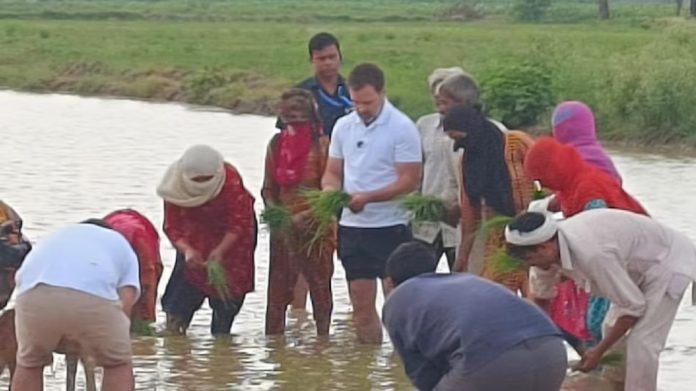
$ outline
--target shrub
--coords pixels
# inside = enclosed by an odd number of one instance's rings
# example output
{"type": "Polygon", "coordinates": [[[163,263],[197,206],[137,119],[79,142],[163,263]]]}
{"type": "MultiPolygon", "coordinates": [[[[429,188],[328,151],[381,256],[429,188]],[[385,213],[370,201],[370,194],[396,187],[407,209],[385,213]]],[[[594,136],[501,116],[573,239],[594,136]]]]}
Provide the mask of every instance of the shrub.
{"type": "Polygon", "coordinates": [[[639,52],[619,55],[612,58],[608,71],[602,113],[615,133],[629,131],[648,140],[663,142],[696,136],[696,93],[696,30],[691,26],[676,26],[669,29],[658,39],[642,48],[639,52]]]}
{"type": "Polygon", "coordinates": [[[208,103],[207,100],[208,95],[211,90],[225,85],[228,81],[227,75],[222,70],[206,68],[207,69],[200,70],[187,77],[184,81],[185,90],[190,94],[192,98],[203,103],[208,103]]]}
{"type": "Polygon", "coordinates": [[[481,19],[483,16],[478,8],[478,3],[474,0],[460,0],[438,13],[441,20],[465,21],[481,19]]]}
{"type": "Polygon", "coordinates": [[[518,0],[513,9],[513,16],[518,20],[536,22],[542,20],[551,4],[551,0],[518,0]]]}
{"type": "Polygon", "coordinates": [[[502,66],[493,70],[482,79],[482,88],[487,110],[493,117],[502,121],[507,126],[511,128],[520,128],[535,125],[539,119],[554,103],[552,85],[551,68],[539,61],[529,61],[502,66]]]}

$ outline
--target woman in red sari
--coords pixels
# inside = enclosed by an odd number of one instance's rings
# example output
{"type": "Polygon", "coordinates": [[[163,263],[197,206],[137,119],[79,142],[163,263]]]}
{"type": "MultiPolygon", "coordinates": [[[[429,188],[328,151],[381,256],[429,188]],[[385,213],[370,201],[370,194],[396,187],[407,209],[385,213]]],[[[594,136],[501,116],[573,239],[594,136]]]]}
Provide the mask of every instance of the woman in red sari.
{"type": "Polygon", "coordinates": [[[333,233],[324,238],[321,251],[309,251],[307,245],[314,234],[305,227],[309,206],[301,193],[303,189],[321,189],[321,181],[328,155],[329,138],[323,134],[312,94],[302,89],[293,89],[283,94],[280,107],[280,117],[286,125],[279,134],[274,135],[269,144],[267,153],[264,183],[262,194],[265,203],[281,206],[289,210],[292,216],[293,226],[289,232],[271,232],[271,237],[268,298],[266,317],[266,334],[283,334],[285,327],[285,315],[287,307],[293,299],[294,288],[300,274],[304,275],[309,287],[315,321],[318,335],[329,335],[332,307],[331,279],[333,274],[333,256],[335,241],[333,233]]]}
{"type": "MultiPolygon", "coordinates": [[[[603,169],[584,159],[580,151],[572,145],[562,143],[551,137],[541,137],[534,145],[528,153],[524,166],[528,175],[537,180],[546,188],[552,190],[564,217],[568,218],[589,209],[602,208],[622,209],[640,214],[648,215],[643,206],[623,189],[621,183],[611,170],[603,169]]],[[[537,303],[548,309],[563,309],[550,312],[551,316],[561,329],[572,336],[569,341],[574,348],[580,352],[584,349],[584,344],[598,342],[601,338],[601,326],[610,303],[605,299],[598,297],[590,297],[583,289],[574,289],[575,300],[580,303],[589,300],[590,304],[586,314],[584,331],[580,324],[570,321],[573,317],[582,315],[573,309],[567,309],[560,296],[554,298],[536,297],[537,303]],[[572,316],[566,315],[572,310],[572,316]]],[[[567,296],[573,294],[574,283],[569,280],[561,283],[566,285],[567,296]]],[[[557,291],[560,292],[563,287],[557,285],[557,291]]],[[[531,271],[533,276],[537,271],[531,271]]]]}
{"type": "Polygon", "coordinates": [[[198,145],[188,149],[181,158],[171,165],[157,190],[164,201],[165,212],[164,231],[177,251],[176,263],[162,299],[163,308],[167,316],[167,329],[176,333],[185,333],[194,314],[206,298],[213,311],[211,330],[212,335],[229,334],[235,317],[240,310],[246,294],[254,290],[254,256],[257,228],[253,206],[254,198],[244,187],[241,176],[231,164],[225,162],[221,154],[209,146],[198,145]],[[211,261],[220,262],[224,270],[228,289],[223,298],[208,281],[207,264],[211,261]]]}
{"type": "Polygon", "coordinates": [[[138,256],[140,276],[141,292],[140,297],[132,309],[132,319],[144,321],[150,323],[156,321],[156,311],[157,289],[163,270],[159,248],[160,244],[159,236],[153,224],[143,215],[132,209],[116,210],[103,218],[112,228],[123,235],[131,245],[138,256]]]}

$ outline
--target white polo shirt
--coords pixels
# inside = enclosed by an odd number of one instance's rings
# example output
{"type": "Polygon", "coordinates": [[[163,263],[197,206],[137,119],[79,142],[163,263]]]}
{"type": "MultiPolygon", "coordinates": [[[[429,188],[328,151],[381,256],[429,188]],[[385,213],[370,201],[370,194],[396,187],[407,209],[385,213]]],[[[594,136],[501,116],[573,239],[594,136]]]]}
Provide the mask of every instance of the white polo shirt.
{"type": "Polygon", "coordinates": [[[18,296],[40,284],[73,289],[109,300],[119,300],[118,288],[132,286],[140,292],[139,265],[137,256],[125,237],[113,230],[90,224],[74,224],[54,232],[41,240],[30,252],[19,269],[16,278],[16,287],[18,296]]]}
{"type": "MultiPolygon", "coordinates": [[[[386,100],[377,119],[367,127],[355,111],[339,119],[333,130],[329,154],[331,158],[342,159],[344,163],[343,173],[344,191],[351,194],[378,190],[394,183],[398,178],[395,163],[422,163],[422,152],[420,136],[415,124],[404,114],[386,100]]],[[[369,228],[385,227],[408,223],[408,217],[397,201],[393,200],[385,202],[369,203],[362,212],[355,214],[345,207],[339,225],[350,227],[369,228]]]]}

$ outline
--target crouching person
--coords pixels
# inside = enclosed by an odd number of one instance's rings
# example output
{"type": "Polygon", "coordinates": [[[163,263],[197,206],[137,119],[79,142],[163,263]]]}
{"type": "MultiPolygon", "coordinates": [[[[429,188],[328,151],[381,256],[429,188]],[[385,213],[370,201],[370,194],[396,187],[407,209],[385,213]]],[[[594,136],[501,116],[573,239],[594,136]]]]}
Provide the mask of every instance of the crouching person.
{"type": "Polygon", "coordinates": [[[506,227],[507,251],[536,269],[532,281],[532,292],[541,297],[548,297],[561,275],[573,278],[578,286],[589,288],[590,293],[607,298],[612,304],[605,321],[606,331],[598,344],[584,353],[578,369],[587,372],[595,368],[608,350],[625,336],[627,348],[625,389],[632,391],[655,391],[657,387],[659,356],[664,347],[680,303],[688,286],[696,277],[696,248],[687,237],[645,216],[617,209],[598,209],[586,211],[559,222],[550,215],[531,212],[521,215],[506,227]]]}
{"type": "Polygon", "coordinates": [[[31,249],[31,244],[24,236],[21,231],[23,223],[21,217],[7,204],[0,200],[0,310],[5,308],[15,288],[15,274],[26,256],[31,249]]]}
{"type": "Polygon", "coordinates": [[[159,249],[160,245],[160,240],[156,229],[147,217],[132,209],[121,209],[113,212],[104,217],[105,222],[127,239],[136,253],[139,263],[139,267],[141,294],[132,311],[132,326],[136,326],[136,332],[138,322],[148,324],[156,321],[156,310],[157,290],[163,271],[163,265],[159,249]]]}
{"type": "Polygon", "coordinates": [[[396,286],[383,306],[383,322],[412,382],[419,390],[494,391],[508,390],[527,391],[558,391],[564,379],[567,367],[567,356],[560,332],[540,309],[520,298],[504,287],[470,274],[434,274],[437,262],[430,249],[419,243],[406,243],[397,248],[387,261],[387,283],[396,286]]]}
{"type": "Polygon", "coordinates": [[[12,382],[12,389],[16,391],[43,390],[43,367],[52,363],[52,353],[63,340],[73,341],[79,344],[83,354],[93,357],[97,365],[105,368],[102,389],[112,391],[129,391],[134,389],[129,316],[140,292],[137,256],[126,239],[101,220],[93,219],[58,230],[44,238],[29,254],[17,274],[16,324],[18,347],[16,372],[12,382]]]}

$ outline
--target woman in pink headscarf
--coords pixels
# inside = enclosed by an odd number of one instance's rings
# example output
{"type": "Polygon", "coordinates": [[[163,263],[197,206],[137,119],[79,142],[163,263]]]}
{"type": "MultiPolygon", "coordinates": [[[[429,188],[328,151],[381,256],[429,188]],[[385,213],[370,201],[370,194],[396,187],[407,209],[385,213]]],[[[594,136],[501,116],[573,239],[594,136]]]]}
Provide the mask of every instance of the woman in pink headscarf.
{"type": "Polygon", "coordinates": [[[606,152],[597,138],[595,124],[595,119],[592,110],[584,103],[577,101],[567,101],[558,105],[555,109],[552,116],[553,135],[555,139],[564,144],[569,144],[575,147],[586,162],[613,176],[619,183],[622,183],[622,179],[611,159],[606,152]]]}
{"type": "MultiPolygon", "coordinates": [[[[621,188],[622,179],[615,166],[597,138],[594,115],[590,107],[579,101],[566,101],[556,106],[552,115],[553,136],[559,143],[572,145],[587,164],[604,172],[616,180],[619,185],[618,191],[609,184],[602,185],[601,180],[597,184],[597,190],[601,193],[616,193],[613,204],[609,203],[608,207],[632,210],[639,213],[646,213],[638,203],[630,197],[619,197],[619,192],[625,194],[621,188]]],[[[574,333],[561,326],[561,328],[578,340],[570,339],[571,343],[576,349],[580,348],[580,342],[588,337],[596,341],[601,339],[601,325],[610,303],[605,299],[594,297],[590,298],[588,294],[583,291],[577,290],[572,280],[564,282],[567,293],[575,290],[575,300],[579,303],[589,300],[590,304],[587,310],[586,330],[576,329],[574,333]]],[[[575,213],[579,210],[577,205],[557,205],[558,198],[552,202],[550,209],[555,210],[559,208],[563,210],[567,217],[575,213]],[[569,212],[574,208],[576,212],[569,212]]],[[[569,319],[564,311],[550,314],[556,324],[569,319]]],[[[564,309],[563,299],[558,295],[551,304],[552,308],[564,309]]],[[[564,171],[572,172],[577,167],[564,167],[564,171]]],[[[557,285],[557,291],[561,291],[562,287],[557,285]]],[[[548,173],[548,169],[542,169],[548,173]]],[[[585,175],[591,175],[588,171],[585,175]]]]}

